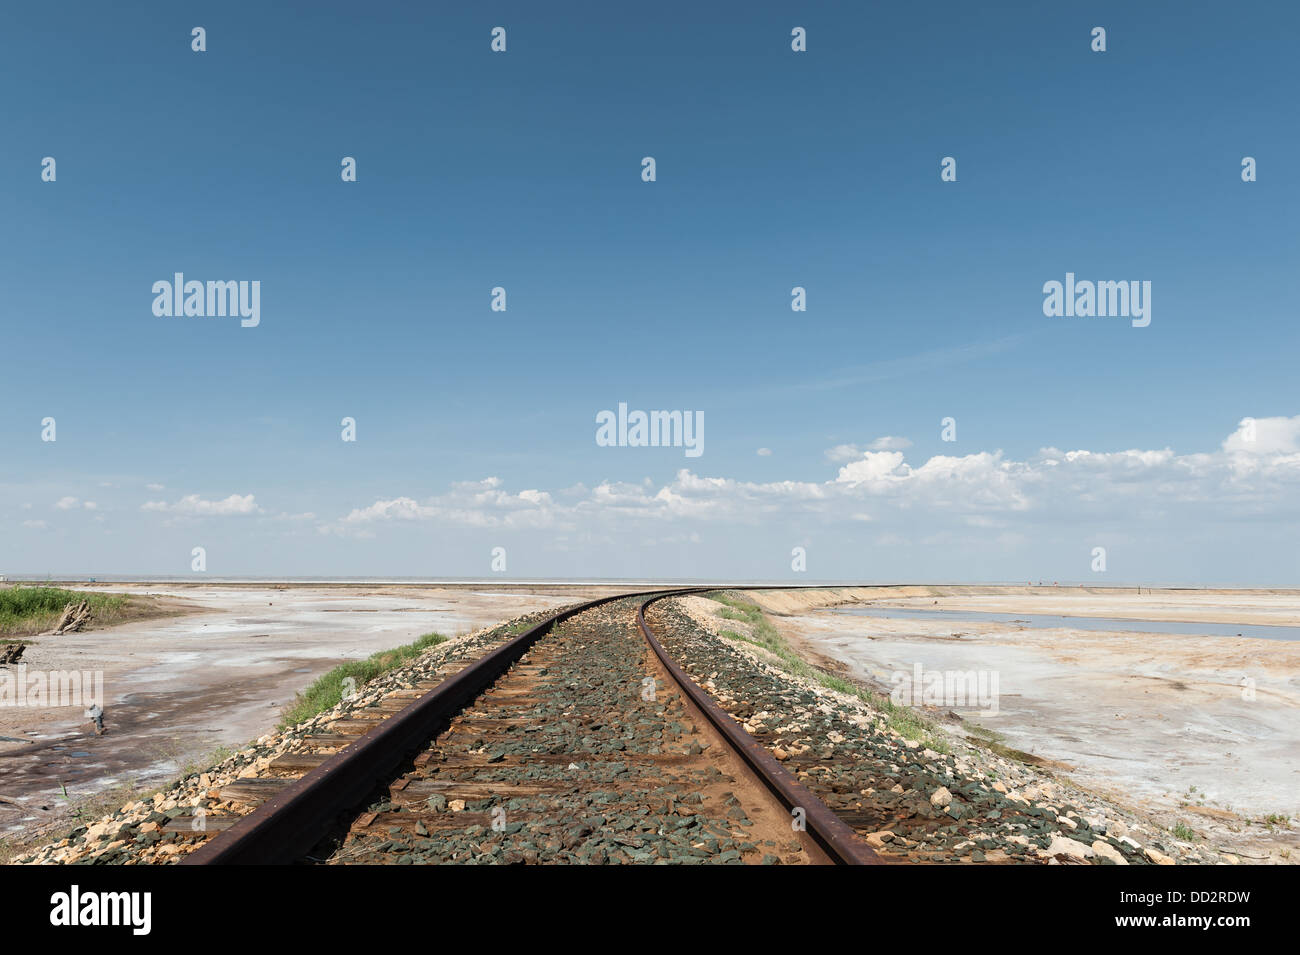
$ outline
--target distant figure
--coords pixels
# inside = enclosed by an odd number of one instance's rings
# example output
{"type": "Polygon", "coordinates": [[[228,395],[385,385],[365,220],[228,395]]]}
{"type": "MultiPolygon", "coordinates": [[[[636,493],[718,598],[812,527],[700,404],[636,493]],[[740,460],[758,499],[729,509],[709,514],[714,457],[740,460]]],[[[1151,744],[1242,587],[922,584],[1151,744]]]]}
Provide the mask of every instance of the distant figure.
{"type": "Polygon", "coordinates": [[[104,715],[104,710],[97,704],[93,704],[86,712],[87,717],[94,723],[96,735],[103,735],[105,731],[103,719],[104,715]]]}

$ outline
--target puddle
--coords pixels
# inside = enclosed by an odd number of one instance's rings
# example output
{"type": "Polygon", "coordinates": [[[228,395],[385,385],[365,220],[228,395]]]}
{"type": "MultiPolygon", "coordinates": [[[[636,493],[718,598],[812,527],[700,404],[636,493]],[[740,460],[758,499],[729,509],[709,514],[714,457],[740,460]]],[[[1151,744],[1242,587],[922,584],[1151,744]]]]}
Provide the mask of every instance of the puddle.
{"type": "Polygon", "coordinates": [[[831,613],[881,618],[940,620],[959,622],[983,622],[1038,629],[1066,628],[1075,630],[1178,634],[1183,635],[1246,637],[1290,641],[1300,640],[1300,628],[1280,625],[1236,624],[1147,620],[1117,617],[1090,617],[961,610],[936,610],[912,608],[871,607],[834,609],[831,613]]]}

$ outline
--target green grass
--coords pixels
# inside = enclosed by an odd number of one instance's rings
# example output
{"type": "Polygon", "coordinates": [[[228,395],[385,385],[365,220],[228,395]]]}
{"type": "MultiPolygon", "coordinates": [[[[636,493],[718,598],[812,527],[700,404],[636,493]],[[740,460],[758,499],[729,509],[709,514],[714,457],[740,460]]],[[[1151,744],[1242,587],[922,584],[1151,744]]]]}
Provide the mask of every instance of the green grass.
{"type": "Polygon", "coordinates": [[[69,603],[80,603],[83,599],[88,603],[94,622],[101,626],[109,624],[121,617],[129,601],[126,595],[80,592],[48,587],[17,586],[0,589],[0,635],[29,634],[52,629],[69,603]]]}
{"type": "Polygon", "coordinates": [[[905,738],[921,742],[937,752],[950,753],[950,747],[936,732],[935,724],[912,708],[897,704],[887,696],[875,693],[863,687],[813,666],[795,653],[757,605],[749,601],[722,593],[707,595],[725,607],[718,614],[724,618],[748,624],[751,629],[749,637],[728,629],[720,632],[722,636],[759,646],[779,659],[783,669],[795,676],[813,681],[826,688],[859,698],[881,712],[887,724],[905,738]]]}
{"type": "Polygon", "coordinates": [[[1189,827],[1180,822],[1175,825],[1171,831],[1177,838],[1183,841],[1190,842],[1197,840],[1196,833],[1189,827]]]}
{"type": "Polygon", "coordinates": [[[282,714],[279,724],[280,730],[290,727],[332,708],[342,700],[345,680],[350,677],[355,681],[355,690],[359,692],[366,683],[413,660],[432,647],[445,642],[448,638],[436,633],[429,633],[409,644],[378,652],[363,660],[344,663],[324,674],[298,695],[282,714]]]}

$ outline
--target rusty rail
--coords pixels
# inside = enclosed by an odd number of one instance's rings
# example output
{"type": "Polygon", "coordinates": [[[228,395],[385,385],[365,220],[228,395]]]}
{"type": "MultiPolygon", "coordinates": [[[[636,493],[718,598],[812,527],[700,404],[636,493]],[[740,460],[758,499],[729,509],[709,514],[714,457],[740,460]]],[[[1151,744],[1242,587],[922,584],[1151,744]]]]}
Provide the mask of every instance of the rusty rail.
{"type": "Polygon", "coordinates": [[[302,860],[340,818],[365,800],[368,795],[522,657],[540,639],[562,621],[603,604],[634,597],[648,597],[637,610],[641,631],[668,673],[756,776],[787,809],[803,809],[808,833],[829,858],[840,864],[877,864],[883,861],[816,796],[796,781],[765,748],[752,738],[671,659],[645,623],[644,611],[654,600],[717,590],[819,589],[823,587],[785,587],[777,586],[697,587],[624,593],[584,602],[556,613],[465,667],[286,787],[181,861],[181,865],[288,864],[302,860]]]}
{"type": "MultiPolygon", "coordinates": [[[[765,747],[751,736],[674,661],[650,630],[645,618],[645,609],[658,600],[687,593],[710,592],[719,587],[700,590],[657,594],[644,601],[637,611],[638,624],[645,638],[666,670],[670,673],[683,693],[690,699],[752,771],[788,811],[803,810],[807,833],[836,864],[849,865],[883,864],[883,860],[842,820],[819,798],[795,779],[765,747]]],[[[773,589],[753,587],[731,587],[732,590],[773,589]]]]}
{"type": "Polygon", "coordinates": [[[303,859],[341,815],[360,803],[416,750],[519,660],[533,644],[559,623],[593,607],[640,594],[634,593],[600,598],[571,607],[545,619],[440,683],[436,688],[387,719],[275,795],[212,840],[183,859],[181,865],[286,864],[303,859]]]}

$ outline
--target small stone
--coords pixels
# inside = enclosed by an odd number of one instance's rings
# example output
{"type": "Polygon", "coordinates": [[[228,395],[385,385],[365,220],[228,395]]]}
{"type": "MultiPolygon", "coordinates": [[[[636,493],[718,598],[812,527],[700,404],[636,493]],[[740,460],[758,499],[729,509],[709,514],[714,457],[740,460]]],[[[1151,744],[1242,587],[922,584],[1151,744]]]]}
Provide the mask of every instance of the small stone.
{"type": "Polygon", "coordinates": [[[1041,850],[1044,854],[1054,857],[1058,855],[1064,855],[1075,858],[1084,859],[1092,857],[1095,853],[1094,848],[1067,837],[1057,835],[1052,837],[1051,843],[1046,850],[1041,850]]]}
{"type": "Polygon", "coordinates": [[[1093,842],[1091,847],[1098,855],[1111,861],[1118,865],[1128,865],[1127,861],[1120,852],[1107,842],[1099,839],[1093,842]]]}
{"type": "Polygon", "coordinates": [[[1175,865],[1174,860],[1170,857],[1155,849],[1150,847],[1145,847],[1143,851],[1151,862],[1158,865],[1175,865]]]}
{"type": "Polygon", "coordinates": [[[952,793],[945,787],[939,787],[930,797],[931,804],[937,807],[946,807],[950,805],[952,801],[952,793]]]}

